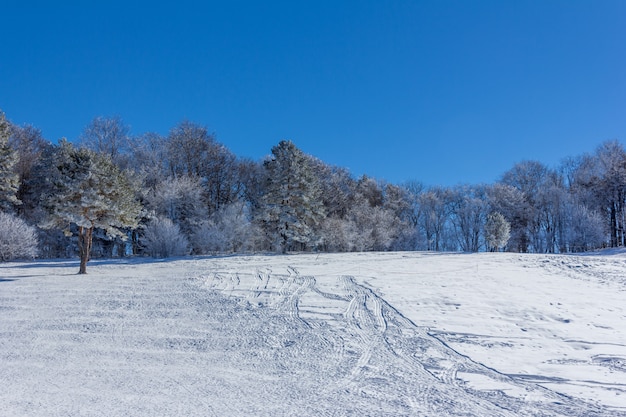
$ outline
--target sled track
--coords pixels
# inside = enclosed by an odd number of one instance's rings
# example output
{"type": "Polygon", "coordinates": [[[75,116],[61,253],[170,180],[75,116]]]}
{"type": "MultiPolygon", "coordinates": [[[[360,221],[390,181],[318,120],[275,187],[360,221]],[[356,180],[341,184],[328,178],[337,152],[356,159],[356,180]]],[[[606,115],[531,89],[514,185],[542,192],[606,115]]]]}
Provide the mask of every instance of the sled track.
{"type": "MultiPolygon", "coordinates": [[[[455,416],[487,415],[492,416],[607,416],[606,409],[559,394],[533,382],[502,374],[457,352],[434,334],[410,321],[372,290],[349,274],[325,279],[322,286],[314,276],[302,276],[295,267],[289,266],[282,273],[266,270],[249,273],[239,272],[240,282],[235,286],[236,280],[223,278],[223,272],[216,271],[204,276],[203,284],[226,295],[239,297],[240,301],[257,308],[269,306],[284,317],[300,336],[307,334],[319,343],[300,353],[302,360],[316,362],[315,356],[323,355],[332,370],[324,384],[324,394],[333,397],[349,397],[358,411],[360,403],[380,403],[380,415],[420,415],[426,413],[455,416]],[[491,388],[473,388],[471,381],[477,378],[486,381],[491,388]]],[[[290,340],[281,344],[297,344],[298,340],[290,340]]]]}

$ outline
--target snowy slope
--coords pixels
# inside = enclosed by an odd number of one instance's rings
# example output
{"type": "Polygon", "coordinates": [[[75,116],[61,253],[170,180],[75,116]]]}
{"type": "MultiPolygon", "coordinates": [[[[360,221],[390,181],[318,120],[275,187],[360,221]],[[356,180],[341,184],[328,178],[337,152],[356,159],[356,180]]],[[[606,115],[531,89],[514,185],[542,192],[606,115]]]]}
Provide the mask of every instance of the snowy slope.
{"type": "Polygon", "coordinates": [[[626,256],[620,255],[587,257],[495,254],[365,253],[357,254],[222,257],[185,259],[163,262],[138,260],[91,263],[88,276],[76,276],[77,262],[48,261],[0,264],[0,382],[0,416],[167,416],[322,415],[535,416],[626,416],[626,256]]]}

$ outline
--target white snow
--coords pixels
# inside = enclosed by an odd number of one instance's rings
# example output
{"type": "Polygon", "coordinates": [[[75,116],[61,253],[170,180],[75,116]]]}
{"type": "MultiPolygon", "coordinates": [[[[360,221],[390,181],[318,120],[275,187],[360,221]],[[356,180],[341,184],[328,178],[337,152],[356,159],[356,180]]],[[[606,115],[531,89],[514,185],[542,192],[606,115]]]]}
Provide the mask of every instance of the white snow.
{"type": "Polygon", "coordinates": [[[585,256],[501,254],[375,253],[213,257],[155,261],[139,259],[91,262],[86,276],[77,275],[77,261],[44,261],[0,264],[0,416],[276,416],[369,416],[626,416],[626,253],[585,256]]]}

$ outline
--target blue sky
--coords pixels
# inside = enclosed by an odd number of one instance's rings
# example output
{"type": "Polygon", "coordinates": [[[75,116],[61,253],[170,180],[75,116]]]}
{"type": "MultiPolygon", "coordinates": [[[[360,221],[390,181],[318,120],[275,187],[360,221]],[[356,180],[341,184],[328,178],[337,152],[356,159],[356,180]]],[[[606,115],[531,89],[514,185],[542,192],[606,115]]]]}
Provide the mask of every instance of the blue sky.
{"type": "Polygon", "coordinates": [[[396,183],[414,179],[432,185],[493,182],[515,163],[530,158],[555,167],[562,158],[592,151],[603,141],[626,138],[626,0],[410,1],[246,1],[109,2],[7,0],[0,7],[4,22],[0,26],[0,107],[15,124],[29,123],[41,129],[45,137],[55,143],[61,136],[73,140],[94,117],[119,115],[136,134],[152,131],[163,134],[184,119],[207,126],[221,142],[239,156],[261,159],[282,139],[290,139],[304,151],[334,165],[348,168],[356,177],[364,174],[396,183]]]}

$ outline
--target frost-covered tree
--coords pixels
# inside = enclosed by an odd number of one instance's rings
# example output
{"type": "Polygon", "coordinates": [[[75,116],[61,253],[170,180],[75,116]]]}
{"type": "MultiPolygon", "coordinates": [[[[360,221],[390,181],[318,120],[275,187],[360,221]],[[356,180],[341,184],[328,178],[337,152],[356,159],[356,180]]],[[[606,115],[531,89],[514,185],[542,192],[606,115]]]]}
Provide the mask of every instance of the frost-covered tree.
{"type": "Polygon", "coordinates": [[[244,159],[239,161],[238,170],[238,176],[243,188],[242,189],[240,199],[244,201],[248,204],[252,217],[255,217],[256,213],[262,208],[262,196],[264,192],[265,182],[265,169],[262,163],[248,159],[244,159]]]}
{"type": "Polygon", "coordinates": [[[14,206],[21,203],[17,196],[19,181],[19,175],[15,172],[15,167],[18,161],[18,153],[9,145],[9,139],[11,132],[11,125],[1,110],[0,113],[0,210],[11,211],[14,206]]]}
{"type": "Polygon", "coordinates": [[[358,192],[351,196],[351,204],[343,218],[336,216],[324,219],[321,229],[322,247],[326,250],[337,252],[350,251],[380,251],[413,249],[415,245],[412,233],[412,229],[407,221],[401,217],[410,210],[410,205],[405,200],[404,191],[398,187],[388,184],[384,186],[368,180],[367,187],[359,188],[366,191],[366,196],[358,192]]]}
{"type": "Polygon", "coordinates": [[[20,126],[13,125],[9,142],[10,146],[17,152],[18,159],[15,165],[15,171],[19,177],[19,186],[17,194],[17,198],[22,202],[17,208],[17,212],[19,216],[28,220],[31,224],[36,223],[41,220],[39,211],[40,195],[41,188],[43,184],[40,180],[46,176],[44,175],[37,179],[39,166],[38,165],[42,157],[52,146],[49,142],[44,139],[40,130],[30,125],[20,126]]]}
{"type": "Polygon", "coordinates": [[[50,215],[46,227],[63,227],[67,233],[72,233],[72,225],[77,231],[80,260],[79,274],[86,274],[86,266],[90,256],[94,230],[98,228],[103,229],[110,236],[126,237],[124,229],[137,227],[141,210],[141,206],[136,199],[131,183],[124,173],[116,166],[108,155],[99,154],[84,148],[78,149],[63,139],[55,155],[53,177],[49,179],[50,193],[46,203],[50,215]]]}
{"type": "Polygon", "coordinates": [[[497,183],[487,189],[490,211],[500,213],[510,225],[510,240],[508,244],[508,250],[516,252],[527,252],[529,249],[528,225],[532,216],[532,209],[528,203],[523,192],[513,186],[500,183],[497,183]]]}
{"type": "Polygon", "coordinates": [[[120,116],[108,117],[98,116],[94,118],[85,128],[80,137],[81,145],[98,153],[109,156],[111,160],[120,166],[125,167],[128,162],[125,157],[129,149],[130,139],[130,127],[124,123],[120,116]]]}
{"type": "Polygon", "coordinates": [[[586,206],[574,203],[568,206],[568,214],[565,240],[569,251],[574,252],[582,252],[603,247],[607,243],[606,236],[607,236],[605,222],[601,214],[595,211],[589,210],[586,206]]]}
{"type": "Polygon", "coordinates": [[[350,244],[351,250],[360,251],[385,251],[390,249],[394,243],[400,232],[399,222],[393,211],[380,206],[371,206],[366,198],[352,207],[347,218],[351,227],[349,227],[351,240],[350,244]]]}
{"type": "Polygon", "coordinates": [[[489,251],[497,251],[507,245],[510,237],[510,225],[504,217],[504,216],[497,212],[488,214],[484,229],[484,232],[486,245],[489,251]]]}
{"type": "Polygon", "coordinates": [[[189,238],[196,232],[201,223],[208,218],[208,213],[202,197],[203,190],[200,181],[197,177],[183,176],[167,178],[157,185],[154,190],[145,195],[147,207],[155,212],[158,217],[163,217],[168,218],[178,225],[183,234],[189,238]]]}
{"type": "Polygon", "coordinates": [[[28,224],[23,220],[11,214],[0,212],[0,261],[7,261],[15,259],[27,259],[36,257],[38,253],[38,242],[36,229],[28,224]]]}
{"type": "Polygon", "coordinates": [[[575,178],[572,187],[582,204],[599,213],[605,218],[606,228],[609,234],[609,243],[611,247],[626,246],[626,150],[618,141],[609,141],[600,145],[593,155],[587,155],[581,162],[575,172],[575,178]]]}
{"type": "Polygon", "coordinates": [[[323,251],[328,252],[348,252],[356,250],[355,242],[358,242],[358,231],[354,222],[347,218],[327,217],[322,222],[320,230],[323,251]]]}
{"type": "Polygon", "coordinates": [[[327,217],[344,218],[352,205],[352,199],[356,191],[356,182],[346,169],[329,165],[318,159],[310,157],[310,161],[312,169],[320,184],[321,196],[327,217]]]}
{"type": "Polygon", "coordinates": [[[192,245],[195,253],[201,254],[225,252],[230,252],[234,253],[242,251],[250,250],[255,248],[255,234],[259,232],[254,227],[250,219],[249,212],[246,205],[242,202],[236,202],[224,207],[214,214],[197,229],[192,238],[192,245]]]}
{"type": "Polygon", "coordinates": [[[187,239],[178,226],[169,219],[156,217],[146,227],[141,242],[146,253],[155,258],[167,258],[173,256],[182,256],[189,253],[189,244],[187,239]]]}
{"type": "Polygon", "coordinates": [[[451,212],[450,212],[453,235],[461,250],[465,252],[477,252],[481,246],[481,237],[486,215],[487,204],[484,192],[484,187],[474,186],[457,186],[451,190],[451,212]]]}
{"type": "Polygon", "coordinates": [[[420,216],[418,220],[420,228],[425,237],[427,245],[426,250],[438,251],[443,250],[446,246],[447,230],[449,223],[452,198],[452,194],[449,189],[441,187],[434,187],[419,194],[418,200],[420,216]]]}
{"type": "Polygon", "coordinates": [[[413,220],[413,216],[412,195],[406,187],[402,187],[387,183],[384,187],[384,195],[383,208],[393,216],[392,229],[393,242],[388,250],[415,250],[417,247],[417,235],[413,220]]]}
{"type": "Polygon", "coordinates": [[[291,250],[307,250],[315,247],[318,243],[317,231],[325,215],[319,183],[311,167],[310,159],[290,141],[281,141],[278,145],[272,148],[272,157],[264,162],[266,176],[265,193],[262,198],[262,210],[260,217],[262,228],[267,234],[272,243],[274,249],[284,252],[291,250]]]}
{"type": "Polygon", "coordinates": [[[213,213],[222,207],[235,201],[242,191],[242,185],[238,178],[239,168],[236,157],[223,145],[217,142],[213,134],[209,133],[207,128],[185,120],[171,130],[167,139],[167,152],[170,174],[176,176],[186,176],[198,178],[201,182],[203,189],[203,197],[209,213],[213,213]]]}
{"type": "Polygon", "coordinates": [[[534,251],[550,253],[563,252],[565,248],[564,236],[566,224],[567,210],[566,205],[570,198],[564,184],[564,180],[563,176],[555,171],[550,170],[537,194],[536,211],[536,218],[535,222],[539,232],[532,234],[534,251]]]}
{"type": "Polygon", "coordinates": [[[406,217],[407,227],[403,234],[410,237],[409,241],[406,247],[411,250],[422,250],[427,248],[426,238],[421,227],[422,211],[422,207],[420,204],[421,196],[425,191],[425,186],[421,183],[417,181],[411,181],[404,184],[403,188],[406,192],[406,197],[409,204],[409,210],[406,217]]]}
{"type": "Polygon", "coordinates": [[[380,182],[373,178],[363,175],[357,182],[354,196],[360,199],[364,199],[372,207],[379,207],[383,205],[384,199],[384,192],[382,184],[380,182]]]}
{"type": "Polygon", "coordinates": [[[167,162],[167,148],[165,138],[156,133],[149,132],[134,138],[130,144],[130,153],[132,160],[132,168],[136,175],[140,178],[144,188],[148,191],[153,191],[156,186],[168,175],[167,162]]]}
{"type": "Polygon", "coordinates": [[[512,239],[516,244],[518,252],[539,251],[543,251],[544,247],[541,237],[541,210],[539,198],[542,189],[544,188],[546,179],[549,173],[549,169],[543,164],[537,161],[523,161],[516,164],[502,176],[500,183],[517,189],[521,194],[522,200],[521,205],[515,214],[515,218],[509,218],[505,212],[500,211],[507,219],[511,223],[512,239]]]}

